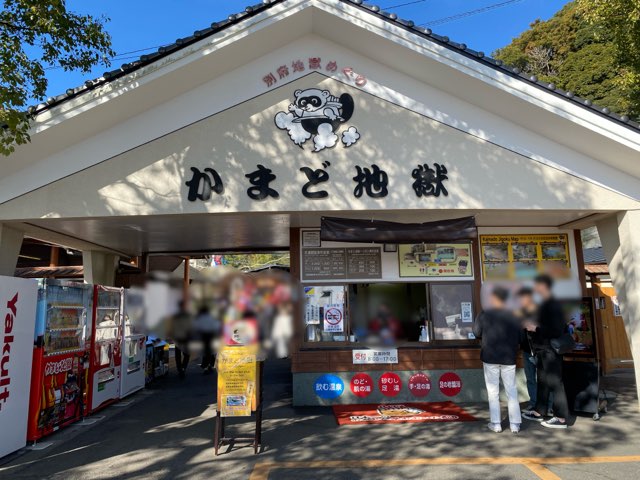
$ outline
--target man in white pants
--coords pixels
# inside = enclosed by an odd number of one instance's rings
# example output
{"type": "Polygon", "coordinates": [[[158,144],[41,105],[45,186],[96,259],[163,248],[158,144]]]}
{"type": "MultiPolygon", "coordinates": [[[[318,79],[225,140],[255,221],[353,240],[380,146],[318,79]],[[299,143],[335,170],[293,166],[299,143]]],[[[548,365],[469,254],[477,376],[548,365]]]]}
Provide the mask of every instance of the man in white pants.
{"type": "Polygon", "coordinates": [[[473,330],[476,337],[482,339],[481,358],[483,362],[485,380],[489,402],[490,418],[489,429],[497,433],[502,432],[499,392],[499,383],[501,377],[507,395],[510,426],[511,433],[517,434],[520,430],[521,415],[516,382],[516,359],[522,334],[522,330],[519,320],[504,306],[509,294],[508,290],[501,287],[495,287],[490,298],[491,308],[481,313],[477,318],[474,324],[473,330]]]}

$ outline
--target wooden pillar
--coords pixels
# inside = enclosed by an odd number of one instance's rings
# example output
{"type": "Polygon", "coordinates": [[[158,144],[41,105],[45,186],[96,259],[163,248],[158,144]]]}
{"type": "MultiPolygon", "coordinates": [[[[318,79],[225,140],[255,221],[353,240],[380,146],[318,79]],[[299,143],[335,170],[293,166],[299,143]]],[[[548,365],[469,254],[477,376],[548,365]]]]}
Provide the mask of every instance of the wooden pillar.
{"type": "Polygon", "coordinates": [[[183,284],[183,300],[185,308],[189,308],[189,303],[190,297],[189,293],[190,277],[190,257],[185,257],[184,260],[183,284]]]}
{"type": "Polygon", "coordinates": [[[60,247],[56,246],[51,246],[50,251],[50,260],[49,267],[55,267],[59,266],[59,257],[60,247]]]}
{"type": "Polygon", "coordinates": [[[594,324],[597,354],[597,358],[600,362],[602,374],[606,376],[609,372],[609,365],[607,360],[604,342],[604,329],[602,316],[602,312],[598,307],[598,300],[601,295],[600,284],[600,278],[595,274],[589,275],[591,284],[591,291],[592,303],[594,310],[594,324]]]}
{"type": "Polygon", "coordinates": [[[586,282],[585,268],[584,261],[584,255],[583,251],[582,240],[580,230],[574,229],[573,231],[574,235],[574,239],[576,255],[576,262],[578,270],[580,273],[580,283],[582,295],[584,297],[588,296],[586,282]]]}

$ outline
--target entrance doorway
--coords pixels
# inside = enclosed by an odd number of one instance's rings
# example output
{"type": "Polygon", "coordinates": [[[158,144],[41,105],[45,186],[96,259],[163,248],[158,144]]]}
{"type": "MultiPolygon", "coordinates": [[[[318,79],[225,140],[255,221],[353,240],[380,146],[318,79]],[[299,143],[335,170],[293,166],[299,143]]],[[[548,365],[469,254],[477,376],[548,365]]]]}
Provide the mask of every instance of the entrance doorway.
{"type": "Polygon", "coordinates": [[[632,369],[634,365],[628,338],[625,328],[624,323],[617,304],[616,292],[612,286],[604,286],[598,283],[593,283],[591,295],[596,303],[596,322],[599,327],[598,332],[600,339],[601,356],[603,373],[607,375],[619,369],[632,369]]]}

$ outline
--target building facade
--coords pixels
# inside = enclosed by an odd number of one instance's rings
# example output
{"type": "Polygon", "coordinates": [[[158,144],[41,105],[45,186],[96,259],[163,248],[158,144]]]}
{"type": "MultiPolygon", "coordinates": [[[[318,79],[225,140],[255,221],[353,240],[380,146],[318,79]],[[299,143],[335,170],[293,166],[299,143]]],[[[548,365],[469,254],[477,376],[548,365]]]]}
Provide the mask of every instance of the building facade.
{"type": "Polygon", "coordinates": [[[429,398],[476,399],[481,387],[477,343],[468,333],[468,321],[479,311],[482,284],[492,279],[521,278],[546,267],[562,267],[559,295],[585,296],[579,229],[594,225],[598,227],[635,360],[640,358],[640,135],[639,125],[502,65],[480,53],[356,0],[278,0],[264,2],[164,48],[37,107],[31,141],[5,160],[0,186],[0,274],[12,275],[24,235],[82,251],[85,280],[93,283],[112,284],[118,258],[143,255],[291,249],[293,271],[317,309],[296,318],[301,340],[293,357],[295,400],[298,404],[352,402],[363,398],[350,389],[357,374],[366,372],[378,401],[386,397],[381,385],[403,383],[397,399],[416,398],[414,386],[434,382],[429,398]],[[415,224],[473,217],[477,230],[474,238],[423,242],[330,242],[322,239],[322,217],[415,224]],[[354,356],[379,312],[399,303],[401,340],[391,345],[397,357],[372,365],[373,359],[354,356]],[[346,393],[335,395],[336,376],[346,393]],[[334,384],[334,394],[316,387],[334,384]]]}

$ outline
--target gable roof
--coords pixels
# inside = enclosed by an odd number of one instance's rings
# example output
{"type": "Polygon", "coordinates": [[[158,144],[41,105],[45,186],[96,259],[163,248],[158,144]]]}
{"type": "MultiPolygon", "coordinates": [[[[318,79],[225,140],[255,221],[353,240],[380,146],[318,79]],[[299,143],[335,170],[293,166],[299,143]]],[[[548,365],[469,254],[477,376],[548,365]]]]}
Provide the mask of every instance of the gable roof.
{"type": "MultiPolygon", "coordinates": [[[[467,47],[465,44],[452,41],[448,37],[435,34],[431,29],[416,25],[413,21],[400,18],[394,13],[386,12],[376,5],[366,3],[361,0],[333,0],[338,3],[346,3],[357,7],[411,33],[464,56],[474,61],[517,79],[525,85],[532,85],[546,92],[551,93],[569,103],[577,105],[608,120],[624,126],[634,131],[640,131],[640,123],[632,120],[627,116],[614,113],[607,108],[603,108],[593,104],[591,100],[576,96],[573,92],[561,90],[554,84],[539,81],[537,77],[524,74],[520,69],[507,66],[500,61],[467,47]]],[[[263,0],[262,3],[246,7],[244,11],[229,15],[227,19],[212,23],[209,27],[195,31],[192,35],[177,39],[174,43],[161,47],[154,53],[141,55],[138,60],[122,64],[118,69],[105,72],[101,77],[87,81],[79,87],[67,89],[65,93],[48,98],[45,103],[30,107],[28,111],[33,115],[38,114],[103,85],[122,77],[187,47],[205,38],[215,35],[232,26],[245,21],[274,6],[291,0],[263,0]]]]}

